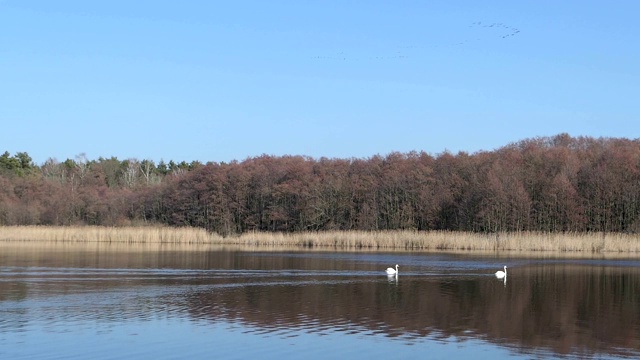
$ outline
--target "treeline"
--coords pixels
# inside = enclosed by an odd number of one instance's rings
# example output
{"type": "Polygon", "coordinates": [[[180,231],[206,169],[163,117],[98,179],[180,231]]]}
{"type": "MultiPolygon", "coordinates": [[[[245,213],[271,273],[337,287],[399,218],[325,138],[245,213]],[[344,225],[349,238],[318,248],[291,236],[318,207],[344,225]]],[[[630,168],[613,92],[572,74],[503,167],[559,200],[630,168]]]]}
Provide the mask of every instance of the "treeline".
{"type": "Polygon", "coordinates": [[[492,151],[453,154],[446,152],[434,156],[423,152],[395,153],[363,159],[317,159],[300,156],[261,156],[230,163],[155,163],[149,160],[88,159],[83,155],[61,162],[51,159],[37,167],[26,153],[0,156],[0,225],[66,224],[119,225],[146,223],[201,227],[224,235],[254,231],[388,230],[402,229],[489,232],[507,231],[596,232],[640,232],[640,141],[620,138],[573,137],[563,134],[557,136],[526,139],[492,151]]]}

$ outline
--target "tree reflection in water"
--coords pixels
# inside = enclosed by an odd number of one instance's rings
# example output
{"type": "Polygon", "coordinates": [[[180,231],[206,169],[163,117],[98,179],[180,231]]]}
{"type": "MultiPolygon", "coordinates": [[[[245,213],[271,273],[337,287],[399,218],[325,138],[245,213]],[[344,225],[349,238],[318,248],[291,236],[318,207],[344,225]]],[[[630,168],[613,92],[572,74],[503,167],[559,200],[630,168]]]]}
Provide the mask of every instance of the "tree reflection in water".
{"type": "Polygon", "coordinates": [[[382,328],[389,337],[400,336],[418,341],[423,338],[478,338],[520,348],[546,348],[560,354],[569,354],[577,352],[623,354],[640,350],[640,291],[640,274],[636,269],[558,264],[514,269],[508,284],[506,277],[500,280],[500,289],[495,286],[497,282],[486,277],[463,277],[389,276],[386,281],[371,281],[363,279],[344,281],[330,279],[276,286],[269,283],[246,287],[232,288],[225,291],[210,291],[191,294],[189,309],[193,317],[215,320],[221,317],[232,318],[260,328],[309,328],[309,323],[322,324],[325,328],[340,331],[347,325],[352,331],[355,325],[363,333],[378,333],[382,328]],[[218,304],[215,308],[204,309],[197,304],[218,304]]]}

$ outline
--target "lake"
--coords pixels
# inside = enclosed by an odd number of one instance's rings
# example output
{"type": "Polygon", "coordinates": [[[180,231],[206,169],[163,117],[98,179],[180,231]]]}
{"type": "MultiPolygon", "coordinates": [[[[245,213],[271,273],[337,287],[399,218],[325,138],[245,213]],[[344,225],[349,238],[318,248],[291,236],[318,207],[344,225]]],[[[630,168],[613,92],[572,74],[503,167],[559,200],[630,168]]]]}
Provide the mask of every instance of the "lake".
{"type": "Polygon", "coordinates": [[[208,246],[0,243],[0,359],[301,359],[349,358],[354,359],[548,359],[552,358],[601,359],[640,358],[640,259],[517,257],[490,255],[402,252],[351,252],[275,250],[253,251],[208,246]],[[399,263],[399,276],[387,276],[383,270],[399,263]],[[507,264],[507,280],[498,280],[493,274],[507,264]]]}

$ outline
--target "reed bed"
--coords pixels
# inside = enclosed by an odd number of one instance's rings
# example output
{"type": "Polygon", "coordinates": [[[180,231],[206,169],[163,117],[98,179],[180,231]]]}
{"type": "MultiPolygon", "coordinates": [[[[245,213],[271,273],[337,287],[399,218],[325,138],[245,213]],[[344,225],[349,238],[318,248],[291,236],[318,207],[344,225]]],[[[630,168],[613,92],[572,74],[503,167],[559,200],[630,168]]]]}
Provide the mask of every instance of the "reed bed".
{"type": "Polygon", "coordinates": [[[357,249],[383,249],[428,250],[483,251],[521,251],[530,252],[539,251],[574,252],[621,252],[640,253],[640,236],[631,234],[611,233],[544,233],[540,232],[486,233],[436,231],[379,231],[375,232],[353,231],[334,231],[336,232],[296,233],[291,234],[273,233],[249,233],[239,236],[236,241],[240,244],[257,246],[292,245],[304,247],[327,247],[357,249]]]}
{"type": "Polygon", "coordinates": [[[73,226],[5,226],[0,228],[0,241],[35,241],[58,242],[79,242],[122,243],[168,243],[207,244],[219,241],[223,237],[208,233],[205,229],[181,227],[148,227],[144,226],[132,227],[73,226]]]}
{"type": "Polygon", "coordinates": [[[633,234],[611,233],[544,233],[540,232],[482,233],[435,231],[340,231],[285,233],[252,232],[226,237],[210,233],[200,228],[152,226],[130,227],[71,226],[67,227],[36,226],[0,226],[0,241],[43,241],[50,242],[150,244],[154,243],[169,244],[237,245],[246,248],[258,248],[262,249],[275,247],[358,250],[456,251],[552,252],[615,253],[636,253],[640,256],[640,236],[633,234]]]}

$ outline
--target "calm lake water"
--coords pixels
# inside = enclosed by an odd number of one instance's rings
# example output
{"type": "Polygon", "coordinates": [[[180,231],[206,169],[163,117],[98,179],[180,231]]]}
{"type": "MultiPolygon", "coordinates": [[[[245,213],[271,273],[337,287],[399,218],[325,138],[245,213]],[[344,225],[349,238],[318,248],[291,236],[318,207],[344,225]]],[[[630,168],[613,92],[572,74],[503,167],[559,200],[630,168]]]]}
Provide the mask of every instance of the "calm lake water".
{"type": "Polygon", "coordinates": [[[133,246],[0,243],[0,359],[325,359],[330,358],[371,359],[545,359],[552,358],[611,359],[640,357],[640,259],[599,259],[517,258],[455,254],[285,251],[243,251],[209,247],[133,246]],[[399,263],[400,275],[388,278],[383,269],[399,263]],[[497,280],[492,273],[508,265],[507,281],[497,280]]]}

